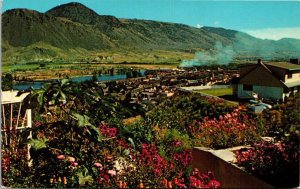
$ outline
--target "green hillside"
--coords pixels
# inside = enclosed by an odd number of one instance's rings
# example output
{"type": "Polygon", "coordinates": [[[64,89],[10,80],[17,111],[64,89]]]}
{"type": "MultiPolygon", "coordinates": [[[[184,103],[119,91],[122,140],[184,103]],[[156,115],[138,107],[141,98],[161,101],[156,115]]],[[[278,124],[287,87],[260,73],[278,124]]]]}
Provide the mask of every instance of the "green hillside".
{"type": "Polygon", "coordinates": [[[53,8],[45,13],[24,9],[15,9],[4,12],[2,16],[2,50],[4,63],[10,63],[14,60],[30,61],[34,60],[60,58],[63,59],[68,59],[72,56],[85,58],[103,51],[118,52],[134,52],[138,53],[152,51],[188,52],[193,53],[197,51],[208,52],[214,51],[217,42],[224,46],[231,46],[237,55],[265,56],[280,56],[284,57],[294,55],[299,53],[299,40],[289,39],[277,41],[267,40],[261,40],[241,32],[219,28],[206,27],[200,28],[196,28],[181,24],[145,20],[129,19],[119,19],[115,17],[99,15],[92,10],[79,3],[67,3],[53,8]]]}

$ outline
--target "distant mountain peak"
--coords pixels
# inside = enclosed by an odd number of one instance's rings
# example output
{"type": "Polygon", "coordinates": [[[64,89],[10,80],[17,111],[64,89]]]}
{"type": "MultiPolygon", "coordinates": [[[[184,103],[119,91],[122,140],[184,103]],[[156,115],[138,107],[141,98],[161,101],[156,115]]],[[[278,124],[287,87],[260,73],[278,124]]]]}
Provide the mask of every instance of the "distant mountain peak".
{"type": "Polygon", "coordinates": [[[69,3],[57,6],[53,8],[46,12],[46,14],[49,14],[56,17],[64,17],[76,22],[79,22],[85,24],[93,24],[99,15],[96,12],[82,4],[77,2],[72,2],[70,3],[69,3]]]}
{"type": "Polygon", "coordinates": [[[81,3],[77,2],[69,2],[71,3],[67,3],[60,6],[76,6],[87,7],[81,3]]]}
{"type": "Polygon", "coordinates": [[[81,3],[77,2],[69,2],[71,3],[62,4],[55,7],[47,11],[47,12],[51,12],[55,10],[58,11],[56,10],[69,9],[82,9],[82,11],[88,11],[89,13],[93,13],[99,15],[96,12],[86,6],[81,3]]]}
{"type": "Polygon", "coordinates": [[[120,22],[116,17],[110,16],[104,16],[100,15],[91,9],[80,3],[76,2],[72,2],[70,3],[64,4],[53,8],[46,12],[47,15],[49,15],[57,17],[63,17],[75,22],[80,22],[78,23],[85,24],[96,25],[96,27],[100,28],[104,28],[119,27],[121,23],[120,22]]]}

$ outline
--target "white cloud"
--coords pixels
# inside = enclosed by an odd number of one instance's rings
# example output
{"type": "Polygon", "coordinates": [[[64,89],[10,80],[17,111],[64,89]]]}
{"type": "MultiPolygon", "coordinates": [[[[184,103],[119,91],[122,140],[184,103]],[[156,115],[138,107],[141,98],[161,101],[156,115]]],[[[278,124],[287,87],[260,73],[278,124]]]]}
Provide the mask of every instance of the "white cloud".
{"type": "Polygon", "coordinates": [[[204,26],[200,24],[197,24],[196,27],[198,28],[202,28],[204,26]]]}
{"type": "Polygon", "coordinates": [[[290,28],[271,28],[252,30],[242,30],[245,32],[255,37],[263,39],[267,39],[278,40],[282,38],[293,38],[300,39],[300,27],[292,27],[290,28]]]}
{"type": "Polygon", "coordinates": [[[214,21],[214,25],[217,26],[221,25],[220,24],[220,22],[218,21],[214,21]]]}

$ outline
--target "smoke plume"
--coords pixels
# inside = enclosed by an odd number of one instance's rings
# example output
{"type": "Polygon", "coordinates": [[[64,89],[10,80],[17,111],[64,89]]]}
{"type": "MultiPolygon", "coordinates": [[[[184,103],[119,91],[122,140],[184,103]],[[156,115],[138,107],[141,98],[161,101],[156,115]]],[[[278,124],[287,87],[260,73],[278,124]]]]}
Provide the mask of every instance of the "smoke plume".
{"type": "Polygon", "coordinates": [[[189,67],[205,65],[214,65],[212,64],[226,65],[230,63],[233,59],[235,56],[235,51],[234,51],[232,46],[231,45],[223,46],[221,42],[216,42],[216,43],[214,46],[214,50],[210,52],[196,52],[195,57],[193,60],[183,60],[181,64],[180,63],[180,67],[189,67]]]}
{"type": "Polygon", "coordinates": [[[183,60],[180,65],[180,67],[189,67],[205,65],[211,65],[216,64],[223,65],[227,65],[235,59],[243,59],[247,60],[260,58],[267,61],[278,60],[293,58],[298,58],[300,53],[300,40],[292,39],[282,39],[277,41],[273,40],[265,40],[259,39],[242,32],[237,32],[232,40],[232,43],[229,45],[224,45],[220,42],[216,42],[212,51],[196,52],[194,59],[190,60],[183,60]]]}

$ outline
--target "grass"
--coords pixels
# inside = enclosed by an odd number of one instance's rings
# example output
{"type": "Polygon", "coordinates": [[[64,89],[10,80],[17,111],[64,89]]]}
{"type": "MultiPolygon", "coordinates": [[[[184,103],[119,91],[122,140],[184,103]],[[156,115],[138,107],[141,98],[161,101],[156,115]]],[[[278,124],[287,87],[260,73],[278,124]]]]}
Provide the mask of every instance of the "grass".
{"type": "MultiPolygon", "coordinates": [[[[58,54],[57,59],[50,56],[45,57],[40,54],[36,54],[33,47],[26,51],[28,59],[16,58],[17,57],[21,57],[20,54],[24,53],[25,49],[19,48],[7,51],[3,54],[2,65],[2,73],[7,73],[12,72],[18,76],[30,79],[47,79],[56,78],[60,75],[76,76],[85,75],[91,75],[93,71],[112,67],[116,68],[125,67],[133,67],[142,69],[175,68],[180,64],[182,59],[192,59],[195,54],[177,51],[149,50],[150,51],[137,50],[133,51],[129,50],[109,51],[95,51],[87,52],[83,55],[81,51],[74,53],[67,52],[64,54],[58,54]],[[43,67],[39,66],[43,63],[45,64],[43,67]]],[[[41,44],[36,46],[43,49],[49,49],[56,50],[51,47],[41,44]]]]}
{"type": "Polygon", "coordinates": [[[202,93],[214,96],[219,96],[217,97],[228,95],[232,95],[233,93],[232,88],[223,88],[219,89],[220,88],[216,89],[208,89],[198,90],[192,91],[198,93],[202,93]]]}

